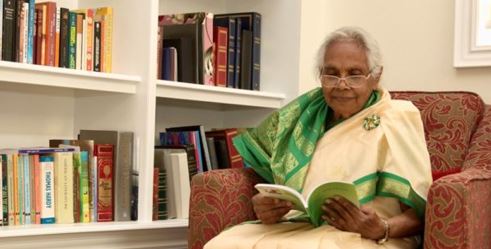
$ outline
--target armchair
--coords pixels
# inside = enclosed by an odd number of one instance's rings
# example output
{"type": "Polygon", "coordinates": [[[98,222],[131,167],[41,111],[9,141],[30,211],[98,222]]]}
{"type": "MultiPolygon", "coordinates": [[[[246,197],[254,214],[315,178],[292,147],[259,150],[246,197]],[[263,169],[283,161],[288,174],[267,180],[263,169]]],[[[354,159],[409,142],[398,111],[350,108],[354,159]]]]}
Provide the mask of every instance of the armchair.
{"type": "MultiPolygon", "coordinates": [[[[425,219],[424,248],[491,248],[491,106],[485,106],[478,95],[465,92],[390,92],[393,98],[410,100],[420,109],[425,129],[425,135],[431,159],[434,182],[428,194],[425,219]]],[[[250,200],[255,193],[253,186],[263,180],[250,169],[228,169],[208,172],[196,176],[192,179],[190,208],[188,248],[199,249],[209,240],[226,228],[256,218],[250,200]]]]}

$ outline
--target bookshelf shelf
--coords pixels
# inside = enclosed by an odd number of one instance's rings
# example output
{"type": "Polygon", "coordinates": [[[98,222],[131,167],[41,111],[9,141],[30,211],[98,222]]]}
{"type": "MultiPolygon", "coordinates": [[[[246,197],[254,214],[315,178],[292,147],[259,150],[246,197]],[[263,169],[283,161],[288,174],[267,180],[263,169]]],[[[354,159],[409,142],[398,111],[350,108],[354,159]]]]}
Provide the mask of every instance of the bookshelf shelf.
{"type": "Polygon", "coordinates": [[[26,84],[42,86],[59,87],[63,88],[87,90],[134,94],[136,91],[137,84],[142,80],[139,76],[130,76],[120,74],[93,72],[44,66],[19,63],[14,62],[0,61],[0,68],[1,82],[5,82],[19,84],[26,84]]]}
{"type": "Polygon", "coordinates": [[[282,104],[285,98],[284,94],[245,90],[212,86],[194,84],[159,80],[157,83],[157,97],[162,98],[174,99],[212,103],[215,103],[231,105],[252,107],[271,108],[279,108],[282,104]]]}
{"type": "Polygon", "coordinates": [[[12,226],[0,227],[0,238],[27,236],[34,236],[45,235],[62,234],[83,233],[106,232],[116,231],[135,230],[153,229],[174,228],[186,228],[188,225],[188,219],[170,219],[172,220],[167,220],[148,222],[138,222],[134,221],[128,222],[114,222],[92,223],[55,224],[45,225],[32,225],[12,226]]]}

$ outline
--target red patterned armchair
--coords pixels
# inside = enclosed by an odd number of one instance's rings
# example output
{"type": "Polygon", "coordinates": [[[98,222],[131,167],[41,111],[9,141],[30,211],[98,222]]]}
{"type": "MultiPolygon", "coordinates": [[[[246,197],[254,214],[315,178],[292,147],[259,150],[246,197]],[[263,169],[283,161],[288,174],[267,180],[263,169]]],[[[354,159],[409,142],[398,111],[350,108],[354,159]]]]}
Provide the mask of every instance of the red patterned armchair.
{"type": "MultiPolygon", "coordinates": [[[[426,139],[431,158],[434,182],[430,189],[427,201],[425,221],[424,248],[464,248],[468,249],[491,248],[491,105],[485,105],[478,95],[465,92],[391,92],[392,98],[410,100],[420,109],[425,128],[426,139]]],[[[226,228],[244,221],[255,219],[250,199],[255,193],[253,186],[263,180],[250,169],[228,169],[209,172],[195,176],[192,180],[189,225],[189,248],[201,249],[206,242],[226,228]]]]}

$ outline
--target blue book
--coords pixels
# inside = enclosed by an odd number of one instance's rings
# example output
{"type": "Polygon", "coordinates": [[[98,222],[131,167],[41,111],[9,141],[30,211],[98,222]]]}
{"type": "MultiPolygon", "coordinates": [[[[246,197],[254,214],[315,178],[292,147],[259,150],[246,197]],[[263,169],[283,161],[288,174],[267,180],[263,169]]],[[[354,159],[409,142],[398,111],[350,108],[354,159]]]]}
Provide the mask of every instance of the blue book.
{"type": "Polygon", "coordinates": [[[24,178],[23,183],[24,181],[24,224],[31,224],[31,185],[30,178],[31,180],[30,173],[30,168],[29,155],[27,154],[20,154],[20,158],[23,162],[23,166],[24,172],[23,176],[24,178]]]}
{"type": "Polygon", "coordinates": [[[196,138],[197,142],[197,146],[199,146],[200,160],[201,158],[203,167],[202,165],[204,171],[209,171],[212,169],[211,164],[210,154],[209,153],[205,134],[204,127],[203,125],[196,125],[194,126],[184,126],[180,127],[166,128],[167,133],[168,132],[172,131],[170,132],[181,131],[179,132],[188,131],[197,132],[196,138]]]}
{"type": "Polygon", "coordinates": [[[28,27],[27,48],[27,63],[29,64],[33,64],[34,62],[34,33],[35,5],[35,0],[28,0],[28,27]]]}

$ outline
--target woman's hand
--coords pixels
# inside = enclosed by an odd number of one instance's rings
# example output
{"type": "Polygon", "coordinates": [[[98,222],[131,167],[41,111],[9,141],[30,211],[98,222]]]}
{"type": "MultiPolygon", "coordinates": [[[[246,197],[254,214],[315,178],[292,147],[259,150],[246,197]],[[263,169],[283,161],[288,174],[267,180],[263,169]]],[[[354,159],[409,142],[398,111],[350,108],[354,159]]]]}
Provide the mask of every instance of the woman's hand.
{"type": "Polygon", "coordinates": [[[257,218],[261,220],[265,224],[272,224],[276,223],[287,213],[291,210],[292,206],[290,202],[278,199],[266,197],[260,193],[257,193],[252,199],[253,207],[257,218]]]}
{"type": "Polygon", "coordinates": [[[327,199],[322,207],[325,213],[322,218],[330,224],[340,230],[359,233],[362,237],[375,240],[383,238],[385,234],[385,230],[384,223],[372,209],[366,206],[362,206],[361,208],[357,208],[353,203],[342,197],[336,197],[327,199]]]}

